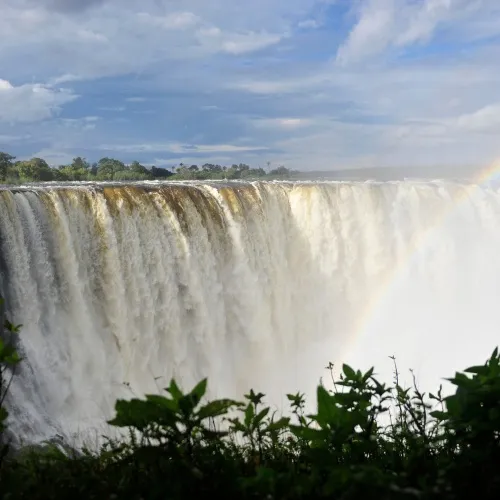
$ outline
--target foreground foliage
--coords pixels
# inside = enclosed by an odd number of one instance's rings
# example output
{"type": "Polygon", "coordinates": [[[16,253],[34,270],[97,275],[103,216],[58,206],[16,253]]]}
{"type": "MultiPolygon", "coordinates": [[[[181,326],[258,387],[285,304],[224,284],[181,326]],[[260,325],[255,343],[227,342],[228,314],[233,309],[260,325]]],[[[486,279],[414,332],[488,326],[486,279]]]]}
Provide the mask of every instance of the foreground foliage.
{"type": "MultiPolygon", "coordinates": [[[[31,498],[134,499],[227,498],[232,499],[351,499],[366,498],[389,499],[441,499],[500,498],[500,357],[496,349],[484,365],[471,367],[449,379],[456,388],[455,393],[443,399],[442,393],[423,395],[415,384],[410,388],[401,388],[396,368],[394,383],[389,386],[378,382],[372,369],[364,374],[345,365],[331,392],[321,385],[317,389],[317,410],[309,416],[304,413],[305,400],[303,394],[287,394],[291,409],[290,417],[278,417],[264,402],[264,394],[250,391],[241,402],[228,399],[205,401],[207,381],[203,380],[187,393],[172,380],[164,395],[146,395],[144,399],[120,400],[116,402],[116,414],[109,424],[128,431],[128,439],[107,442],[99,451],[84,450],[67,453],[54,445],[22,450],[5,458],[0,466],[0,497],[7,499],[31,498]]],[[[0,364],[4,370],[20,361],[14,350],[4,342],[0,347],[0,364]]],[[[6,321],[8,331],[18,331],[6,321]]],[[[3,410],[0,426],[4,424],[6,414],[3,410]]]]}

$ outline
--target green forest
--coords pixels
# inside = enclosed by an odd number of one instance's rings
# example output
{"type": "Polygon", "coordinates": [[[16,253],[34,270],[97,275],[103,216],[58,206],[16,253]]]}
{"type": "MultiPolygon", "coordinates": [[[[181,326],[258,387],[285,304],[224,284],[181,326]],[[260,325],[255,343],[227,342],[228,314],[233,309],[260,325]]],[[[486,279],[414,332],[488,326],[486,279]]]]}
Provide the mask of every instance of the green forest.
{"type": "Polygon", "coordinates": [[[94,163],[89,162],[84,158],[76,156],[70,164],[51,167],[44,159],[35,157],[28,160],[16,161],[15,157],[5,152],[0,152],[0,183],[7,184],[16,184],[29,182],[68,181],[133,181],[161,179],[178,180],[202,180],[217,179],[221,180],[248,179],[288,179],[298,172],[290,170],[283,166],[274,169],[252,168],[246,164],[241,163],[232,165],[228,167],[216,164],[206,163],[200,166],[180,164],[169,169],[154,166],[146,167],[137,160],[127,164],[117,159],[105,157],[94,163]]]}

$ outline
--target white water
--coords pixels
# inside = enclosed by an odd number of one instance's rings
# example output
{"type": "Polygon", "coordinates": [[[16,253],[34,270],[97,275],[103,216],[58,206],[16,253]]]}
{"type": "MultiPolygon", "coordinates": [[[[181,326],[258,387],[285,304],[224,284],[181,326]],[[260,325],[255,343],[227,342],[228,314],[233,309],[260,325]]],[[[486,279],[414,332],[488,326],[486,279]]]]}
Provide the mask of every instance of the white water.
{"type": "Polygon", "coordinates": [[[103,425],[104,420],[112,416],[115,399],[159,391],[173,375],[187,388],[206,375],[213,396],[240,396],[251,387],[266,392],[276,405],[285,404],[280,395],[300,389],[312,392],[328,361],[347,361],[362,369],[375,365],[386,379],[392,373],[388,355],[396,354],[402,369],[414,367],[424,387],[435,388],[440,378],[485,359],[498,343],[500,300],[500,195],[496,190],[441,182],[405,182],[385,183],[323,183],[185,184],[140,184],[117,187],[100,185],[36,187],[0,191],[1,288],[15,322],[24,324],[20,339],[25,362],[12,387],[12,429],[27,440],[45,439],[57,433],[69,439],[103,425]]]}

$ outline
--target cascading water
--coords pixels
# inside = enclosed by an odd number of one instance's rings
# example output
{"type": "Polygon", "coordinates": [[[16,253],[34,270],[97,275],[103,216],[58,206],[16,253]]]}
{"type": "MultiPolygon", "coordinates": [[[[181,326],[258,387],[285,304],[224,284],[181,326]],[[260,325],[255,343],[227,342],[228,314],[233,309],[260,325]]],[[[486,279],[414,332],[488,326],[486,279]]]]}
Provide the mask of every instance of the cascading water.
{"type": "Polygon", "coordinates": [[[138,183],[131,185],[102,185],[32,186],[0,191],[1,289],[14,322],[23,324],[19,347],[25,358],[11,388],[11,430],[28,441],[45,439],[59,433],[69,440],[99,426],[112,415],[115,399],[159,391],[173,375],[187,388],[207,375],[212,396],[240,396],[251,387],[266,392],[276,405],[284,405],[282,394],[300,389],[311,393],[329,361],[348,361],[363,369],[374,364],[388,378],[392,367],[386,356],[396,354],[402,368],[414,367],[424,386],[470,364],[483,361],[498,342],[500,291],[500,195],[496,190],[442,181],[414,182],[375,183],[349,182],[301,183],[138,183]]]}

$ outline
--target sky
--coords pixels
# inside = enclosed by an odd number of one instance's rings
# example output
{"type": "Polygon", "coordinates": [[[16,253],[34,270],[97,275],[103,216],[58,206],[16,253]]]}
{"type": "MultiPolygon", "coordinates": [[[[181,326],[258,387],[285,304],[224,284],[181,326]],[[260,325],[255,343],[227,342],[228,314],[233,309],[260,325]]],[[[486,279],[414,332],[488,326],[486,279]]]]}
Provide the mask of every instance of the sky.
{"type": "Polygon", "coordinates": [[[0,149],[21,158],[43,157],[52,165],[65,164],[78,155],[93,161],[105,156],[167,167],[181,163],[246,163],[258,167],[283,165],[304,171],[383,166],[485,165],[500,157],[500,0],[140,0],[0,0],[0,149]]]}

